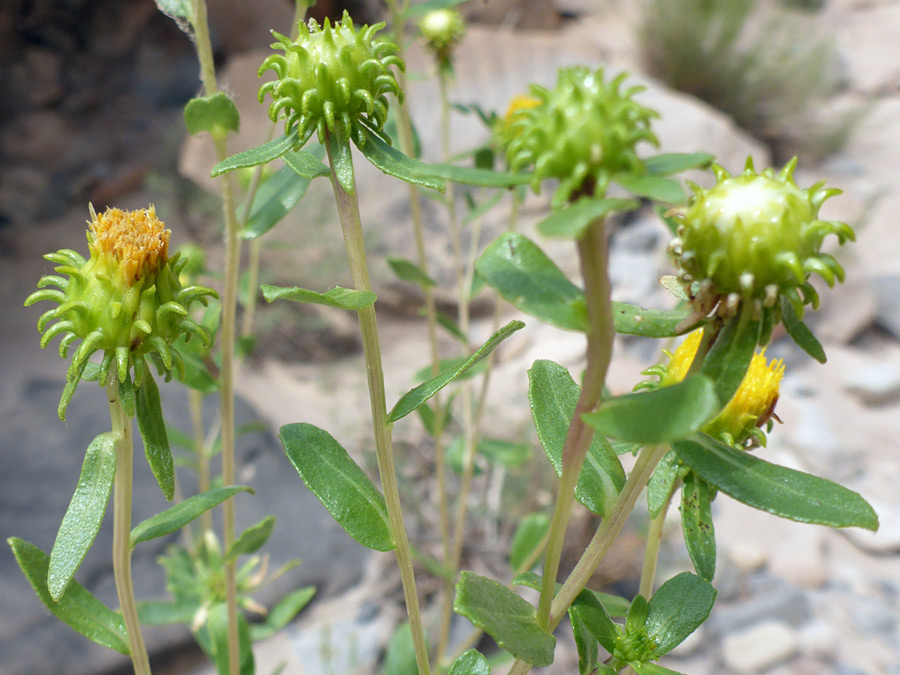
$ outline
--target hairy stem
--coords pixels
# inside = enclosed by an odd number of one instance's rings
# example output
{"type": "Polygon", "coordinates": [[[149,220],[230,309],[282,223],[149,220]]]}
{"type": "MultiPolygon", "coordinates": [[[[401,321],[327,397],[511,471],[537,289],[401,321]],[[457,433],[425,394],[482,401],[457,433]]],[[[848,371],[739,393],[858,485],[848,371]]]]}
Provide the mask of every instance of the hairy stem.
{"type": "Polygon", "coordinates": [[[562,468],[545,558],[541,593],[538,610],[538,624],[545,628],[549,625],[554,590],[569,516],[574,498],[574,489],[595,432],[582,419],[582,415],[595,409],[600,402],[613,347],[614,332],[610,294],[611,290],[607,266],[608,244],[603,218],[592,223],[577,244],[585,290],[588,318],[586,371],[580,395],[568,431],[562,454],[562,468]]]}
{"type": "Polygon", "coordinates": [[[135,675],[151,675],[149,659],[139,623],[131,570],[131,550],[130,539],[132,516],[133,456],[133,432],[131,419],[125,415],[119,396],[118,379],[111,373],[106,389],[110,412],[112,431],[120,436],[116,444],[116,467],[114,481],[114,508],[113,570],[117,593],[129,640],[131,657],[135,675]]]}
{"type": "MultiPolygon", "coordinates": [[[[396,474],[391,437],[392,426],[388,421],[382,361],[376,317],[374,306],[370,305],[357,311],[363,345],[378,466],[388,512],[395,541],[395,553],[401,577],[418,667],[420,675],[430,675],[429,661],[417,594],[411,553],[403,520],[396,474]]],[[[335,172],[330,139],[326,140],[333,189],[341,223],[351,273],[356,290],[371,292],[359,207],[355,191],[349,192],[342,187],[335,172]]]]}

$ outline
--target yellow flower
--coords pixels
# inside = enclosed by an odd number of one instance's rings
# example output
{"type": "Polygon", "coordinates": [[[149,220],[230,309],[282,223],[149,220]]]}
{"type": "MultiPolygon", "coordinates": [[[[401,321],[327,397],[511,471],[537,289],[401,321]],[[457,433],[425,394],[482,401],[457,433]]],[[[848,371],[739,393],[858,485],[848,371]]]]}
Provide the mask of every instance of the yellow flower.
{"type": "MultiPolygon", "coordinates": [[[[751,437],[764,445],[765,438],[760,428],[771,418],[779,393],[779,387],[785,368],[782,359],[767,361],[764,349],[752,357],[751,363],[737,391],[719,415],[703,428],[703,432],[732,444],[742,445],[751,437]]],[[[682,381],[686,375],[701,343],[702,328],[691,333],[670,357],[669,364],[660,377],[660,385],[667,386],[682,381]]]]}

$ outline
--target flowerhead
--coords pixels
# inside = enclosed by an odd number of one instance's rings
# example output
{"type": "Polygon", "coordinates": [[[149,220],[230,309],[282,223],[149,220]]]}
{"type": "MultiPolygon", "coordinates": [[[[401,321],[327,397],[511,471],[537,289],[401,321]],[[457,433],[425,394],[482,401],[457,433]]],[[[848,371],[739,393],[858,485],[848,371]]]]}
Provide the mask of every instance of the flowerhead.
{"type": "Polygon", "coordinates": [[[658,114],[631,100],[643,87],[622,88],[627,75],[621,74],[610,80],[605,79],[603,69],[591,70],[582,66],[560,70],[556,88],[552,91],[536,85],[530,89],[539,104],[528,109],[521,109],[510,124],[507,156],[511,167],[517,171],[533,165],[532,187],[536,190],[545,178],[555,178],[561,182],[554,196],[554,205],[559,205],[583,190],[602,196],[611,178],[620,173],[643,173],[643,166],[636,153],[636,147],[644,141],[656,146],[657,140],[650,128],[650,122],[658,114]]]}
{"type": "Polygon", "coordinates": [[[184,368],[181,356],[171,345],[181,335],[196,335],[206,342],[210,339],[206,330],[188,318],[188,310],[195,299],[203,302],[216,292],[201,286],[182,286],[178,275],[186,261],[168,257],[169,231],[152,207],[132,211],[110,208],[98,215],[92,208],[87,235],[90,257],[86,260],[76,252],[68,249],[49,254],[44,257],[57,264],[56,275],[43,276],[38,283],[39,290],[25,299],[26,306],[42,300],[54,300],[59,306],[44,313],[38,321],[38,330],[42,332],[41,347],[46,347],[54,337],[61,335],[60,356],[66,358],[70,347],[77,340],[82,340],[72,360],[67,379],[67,389],[60,406],[60,417],[64,419],[65,407],[92,354],[99,351],[103,354],[99,376],[101,384],[106,384],[110,368],[115,361],[118,380],[124,382],[133,368],[135,384],[139,386],[146,368],[145,359],[149,357],[169,376],[173,368],[181,378],[184,368]]]}
{"type": "Polygon", "coordinates": [[[323,143],[327,134],[357,141],[358,146],[365,143],[364,126],[380,130],[388,118],[388,94],[392,93],[402,100],[402,92],[390,66],[404,70],[404,62],[395,54],[399,48],[391,41],[375,39],[375,34],[384,27],[384,23],[356,28],[345,10],[342,20],[332,25],[327,18],[321,27],[312,19],[308,25],[300,24],[298,38],[293,41],[283,35],[272,31],[277,41],[272,47],[285,53],[270,55],[259,68],[258,75],[272,69],[278,78],[263,84],[258,95],[260,103],[268,92],[273,99],[268,112],[272,121],[284,116],[286,133],[299,132],[297,147],[302,146],[315,130],[323,143]]]}
{"type": "Polygon", "coordinates": [[[677,210],[674,215],[680,223],[676,238],[669,244],[669,252],[681,270],[682,279],[688,283],[699,282],[699,297],[703,303],[714,304],[722,299],[723,314],[733,314],[742,302],[752,302],[759,308],[778,308],[778,298],[783,295],[793,304],[798,315],[802,316],[804,304],[817,305],[818,297],[807,279],[814,273],[822,277],[829,286],[844,279],[844,271],[831,255],[820,251],[826,235],[835,234],[841,244],[855,238],[852,229],[846,223],[819,220],[818,211],[823,202],[841,191],[824,187],[824,181],[806,189],[798,188],[792,176],[797,163],[795,157],[777,174],[771,169],[756,173],[749,158],[743,173],[732,176],[720,166],[714,166],[717,183],[707,191],[696,186],[686,208],[677,210]]]}
{"type": "Polygon", "coordinates": [[[427,47],[435,56],[440,63],[448,62],[452,52],[465,36],[466,24],[461,14],[454,9],[439,9],[427,13],[418,24],[419,29],[427,47]]]}

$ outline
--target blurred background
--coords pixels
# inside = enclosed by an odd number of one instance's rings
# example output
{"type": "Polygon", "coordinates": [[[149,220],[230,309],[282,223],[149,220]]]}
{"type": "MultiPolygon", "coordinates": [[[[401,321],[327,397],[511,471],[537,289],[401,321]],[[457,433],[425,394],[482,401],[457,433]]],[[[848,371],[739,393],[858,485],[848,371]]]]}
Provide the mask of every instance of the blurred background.
{"type": "MultiPolygon", "coordinates": [[[[636,100],[662,113],[656,128],[664,152],[710,151],[732,173],[751,155],[758,169],[800,156],[796,179],[801,188],[823,180],[846,191],[823,207],[823,218],[847,221],[857,230],[857,243],[835,252],[847,272],[847,282],[823,296],[822,308],[807,319],[830,356],[825,366],[814,363],[787,340],[776,339],[768,351],[788,364],[777,412],[782,421],[759,456],[842,482],[868,498],[882,519],[879,533],[839,532],[775,519],[720,496],[713,506],[719,542],[718,602],[708,623],[664,664],[692,674],[900,675],[900,440],[900,228],[900,3],[895,0],[472,0],[459,8],[469,21],[468,36],[457,52],[452,101],[503,114],[511,98],[534,82],[551,86],[559,66],[577,64],[627,71],[647,89],[636,100]]],[[[40,256],[63,247],[84,251],[87,205],[141,208],[152,202],[172,232],[172,248],[193,242],[204,248],[212,270],[221,269],[220,207],[209,138],[187,136],[181,109],[200,89],[193,43],[149,0],[4,0],[0,13],[0,514],[1,536],[20,536],[49,551],[77,478],[85,446],[109,425],[105,402],[94,384],[81,384],[64,425],[55,416],[66,368],[53,347],[41,352],[35,325],[41,309],[21,307],[41,275],[53,267],[40,256]]],[[[260,596],[266,603],[303,584],[317,585],[319,593],[295,625],[256,647],[258,671],[332,675],[374,673],[403,611],[393,558],[364,550],[342,532],[288,466],[276,437],[269,430],[240,438],[241,481],[258,492],[238,499],[239,529],[273,512],[280,519],[267,548],[273,568],[299,554],[305,561],[260,596]]],[[[301,420],[329,429],[370,470],[359,340],[353,317],[314,305],[259,306],[253,324],[255,343],[237,382],[239,423],[263,421],[270,430],[301,420]]],[[[520,466],[484,466],[476,481],[463,567],[485,574],[503,574],[510,534],[522,515],[551,503],[554,486],[528,416],[526,369],[538,358],[554,359],[579,373],[582,338],[531,322],[502,349],[487,413],[495,433],[535,449],[520,466]]],[[[429,358],[417,289],[397,281],[384,261],[387,254],[413,258],[407,187],[358,162],[362,210],[379,309],[389,398],[399,397],[429,358]]],[[[126,673],[122,656],[88,642],[48,615],[4,546],[0,555],[0,675],[126,673]]],[[[229,144],[232,152],[261,144],[269,127],[264,108],[256,102],[257,66],[269,52],[270,28],[289,33],[293,6],[285,0],[208,0],[218,72],[243,116],[241,131],[229,144]]],[[[262,282],[318,289],[350,284],[328,184],[318,180],[296,210],[262,240],[262,282]]],[[[615,299],[663,308],[673,301],[656,281],[670,270],[665,254],[667,231],[647,208],[615,223],[611,264],[615,299]]],[[[409,417],[395,432],[411,537],[425,553],[437,550],[430,448],[419,422],[409,417]]],[[[426,161],[441,159],[433,64],[409,32],[408,94],[426,161]]],[[[646,518],[639,514],[598,573],[594,587],[631,596],[637,589],[646,518]]],[[[155,673],[211,673],[185,628],[147,629],[155,673]]],[[[444,209],[424,199],[432,275],[448,284],[437,300],[450,313],[455,303],[444,209]]],[[[617,393],[628,391],[660,356],[660,343],[621,338],[609,385],[617,393]]],[[[115,607],[108,523],[78,575],[80,582],[115,607]]],[[[158,539],[135,552],[138,597],[164,597],[163,574],[156,562],[169,541],[158,539]]],[[[387,14],[378,0],[320,1],[310,15],[337,18],[346,7],[357,23],[381,21],[387,14]]],[[[484,143],[489,133],[476,115],[458,110],[452,121],[453,151],[463,153],[484,143]]],[[[659,577],[690,568],[675,510],[666,532],[659,577]]],[[[136,521],[165,507],[151,474],[137,461],[136,521]]],[[[162,400],[172,427],[188,429],[186,395],[180,386],[166,386],[162,400]]],[[[597,524],[582,510],[573,517],[568,564],[573,564],[597,524]]],[[[525,233],[547,211],[549,190],[527,199],[522,218],[525,233]]],[[[552,673],[577,673],[577,657],[562,633],[552,673]]],[[[506,199],[485,217],[482,246],[505,227],[506,199]]],[[[486,297],[475,304],[475,336],[489,335],[493,304],[486,297]]],[[[545,247],[564,269],[575,271],[575,251],[557,242],[545,247]]],[[[437,596],[441,582],[420,569],[420,593],[437,596]]],[[[458,190],[457,199],[487,200],[484,192],[458,190]]],[[[455,640],[469,633],[468,620],[457,617],[455,640]]]]}

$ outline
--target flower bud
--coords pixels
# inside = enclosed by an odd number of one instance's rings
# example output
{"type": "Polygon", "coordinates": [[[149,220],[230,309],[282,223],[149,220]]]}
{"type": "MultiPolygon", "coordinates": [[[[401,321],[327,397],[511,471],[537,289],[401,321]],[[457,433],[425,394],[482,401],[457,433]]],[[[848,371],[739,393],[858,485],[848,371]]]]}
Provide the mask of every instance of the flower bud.
{"type": "Polygon", "coordinates": [[[426,45],[440,63],[447,63],[454,49],[462,40],[466,31],[466,24],[461,14],[454,9],[442,9],[432,11],[425,15],[418,26],[426,45]]]}
{"type": "Polygon", "coordinates": [[[274,98],[269,107],[269,117],[274,121],[284,114],[286,134],[299,130],[298,147],[302,146],[315,130],[323,143],[326,133],[353,140],[359,145],[364,145],[363,125],[380,130],[387,120],[389,92],[402,99],[402,92],[390,65],[404,70],[404,63],[395,53],[399,49],[391,41],[374,39],[374,35],[384,27],[384,23],[362,27],[358,32],[345,10],[342,20],[332,26],[327,18],[321,28],[313,19],[308,26],[300,23],[298,39],[292,41],[284,35],[272,31],[277,41],[272,47],[285,52],[269,56],[259,68],[258,75],[272,69],[278,79],[263,84],[258,95],[260,103],[268,92],[274,98]]]}

